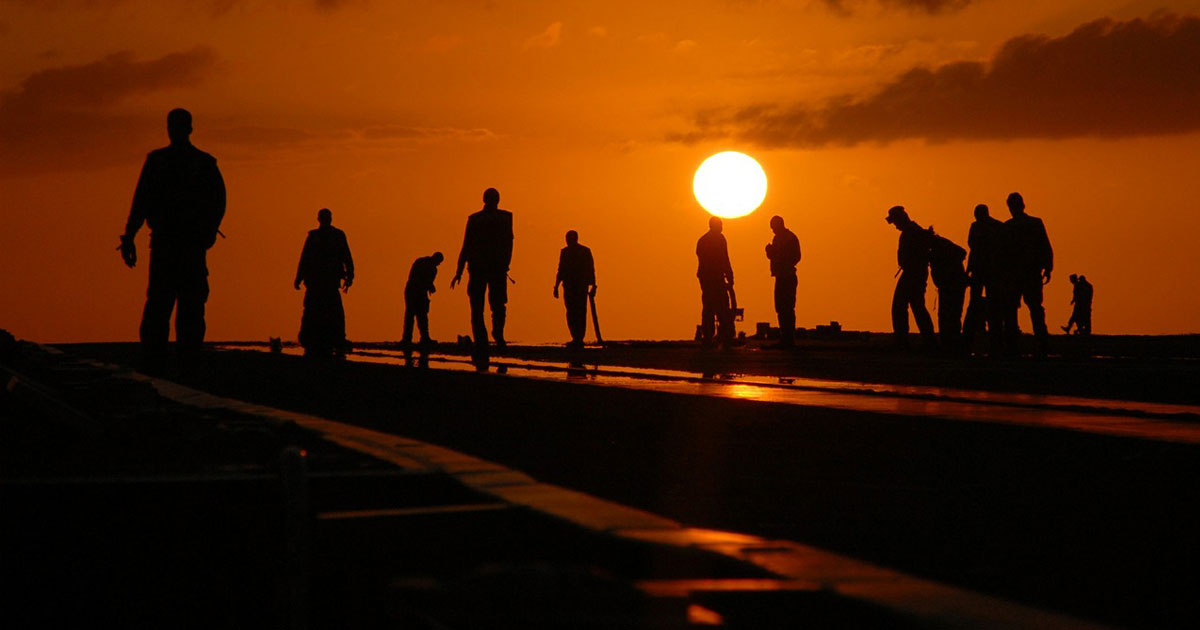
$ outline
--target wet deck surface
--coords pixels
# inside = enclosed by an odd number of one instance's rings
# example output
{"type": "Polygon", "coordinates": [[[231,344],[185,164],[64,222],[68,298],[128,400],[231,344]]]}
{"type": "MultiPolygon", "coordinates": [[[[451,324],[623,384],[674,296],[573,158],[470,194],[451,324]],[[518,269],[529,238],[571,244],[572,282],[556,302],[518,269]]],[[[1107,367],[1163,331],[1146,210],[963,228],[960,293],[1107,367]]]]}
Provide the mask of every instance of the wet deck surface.
{"type": "MultiPolygon", "coordinates": [[[[926,414],[931,391],[850,393],[804,382],[795,395],[870,399],[868,408],[765,402],[731,394],[692,395],[581,383],[560,373],[546,378],[513,378],[517,368],[550,373],[547,366],[510,366],[508,376],[396,367],[386,352],[367,361],[316,365],[300,358],[252,352],[223,352],[210,356],[210,368],[186,382],[204,390],[433,442],[520,470],[542,480],[702,527],[804,542],[909,572],[1086,618],[1123,625],[1174,627],[1200,621],[1194,567],[1200,559],[1196,538],[1199,461],[1196,445],[1167,434],[1138,436],[1042,422],[993,422],[926,414]],[[878,397],[906,401],[879,407],[878,397]]],[[[950,395],[945,404],[1070,415],[1081,402],[1052,400],[1041,408],[1019,400],[967,403],[950,395]]],[[[1187,422],[1163,419],[1159,408],[1113,410],[1107,401],[1093,415],[1111,420],[1126,415],[1144,428],[1156,423],[1188,426],[1187,422]]],[[[706,387],[794,391],[762,383],[712,383],[656,379],[694,394],[706,387]]],[[[77,350],[105,360],[129,361],[130,348],[93,346],[77,350]]]]}

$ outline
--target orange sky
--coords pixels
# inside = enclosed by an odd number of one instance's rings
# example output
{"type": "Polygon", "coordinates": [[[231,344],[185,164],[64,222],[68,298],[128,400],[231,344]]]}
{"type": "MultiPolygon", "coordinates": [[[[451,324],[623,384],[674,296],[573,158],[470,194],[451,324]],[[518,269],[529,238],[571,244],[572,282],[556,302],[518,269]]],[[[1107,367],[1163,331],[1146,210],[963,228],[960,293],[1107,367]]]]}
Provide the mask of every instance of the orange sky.
{"type": "MultiPolygon", "coordinates": [[[[165,113],[186,106],[195,116],[194,144],[217,156],[230,194],[223,239],[210,252],[209,339],[296,338],[303,295],[290,287],[300,248],[320,206],[329,206],[350,240],[359,275],[346,300],[349,337],[363,341],[399,338],[403,284],[413,258],[439,249],[446,254],[431,312],[432,334],[444,340],[469,331],[465,291],[448,287],[467,214],[478,209],[482,189],[495,185],[516,221],[508,338],[519,343],[566,340],[562,306],[549,296],[564,232],[575,228],[596,254],[602,326],[611,339],[689,338],[700,313],[693,249],[708,217],[691,196],[691,174],[705,157],[720,150],[741,150],[759,159],[769,178],[768,198],[755,214],[725,224],[746,325],[774,319],[765,245],[770,215],[781,214],[802,241],[797,324],[809,327],[835,319],[851,329],[888,330],[897,232],[882,220],[889,205],[904,204],[916,220],[964,245],[974,204],[987,202],[1002,219],[1004,196],[1017,189],[1046,224],[1056,253],[1056,272],[1046,298],[1052,328],[1070,315],[1068,273],[1084,273],[1096,285],[1095,328],[1098,333],[1200,333],[1200,303],[1193,290],[1200,267],[1200,190],[1200,2],[1075,0],[1026,5],[998,0],[718,0],[663,2],[213,0],[193,3],[0,0],[0,171],[4,224],[0,234],[0,328],[41,341],[135,340],[146,282],[145,263],[128,271],[115,251],[144,153],[165,144],[165,113]]],[[[146,230],[137,240],[145,261],[146,230]]]]}

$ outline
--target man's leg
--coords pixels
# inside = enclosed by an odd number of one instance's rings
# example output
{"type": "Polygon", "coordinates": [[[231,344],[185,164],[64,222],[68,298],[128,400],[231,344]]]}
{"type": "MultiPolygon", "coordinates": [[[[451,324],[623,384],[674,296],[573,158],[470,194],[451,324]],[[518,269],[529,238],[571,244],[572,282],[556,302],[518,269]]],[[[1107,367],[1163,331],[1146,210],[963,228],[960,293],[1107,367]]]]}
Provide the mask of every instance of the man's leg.
{"type": "Polygon", "coordinates": [[[908,317],[908,298],[905,292],[904,279],[903,274],[898,281],[895,288],[892,302],[891,313],[894,336],[896,344],[901,347],[907,347],[908,343],[909,324],[908,317]]]}
{"type": "Polygon", "coordinates": [[[798,280],[794,274],[786,274],[776,277],[774,294],[775,304],[780,331],[780,345],[787,347],[794,345],[795,323],[796,317],[795,313],[796,291],[798,280]]]}
{"type": "Polygon", "coordinates": [[[165,370],[170,329],[170,318],[175,306],[177,292],[174,260],[160,250],[151,249],[148,285],[142,319],[139,330],[144,366],[145,370],[161,372],[165,370]]]}
{"type": "Polygon", "coordinates": [[[962,312],[965,290],[965,286],[960,285],[938,290],[938,331],[943,347],[946,351],[957,352],[961,347],[962,331],[962,312]]]}
{"type": "Polygon", "coordinates": [[[1045,320],[1045,311],[1043,305],[1043,287],[1040,275],[1028,280],[1022,290],[1023,297],[1030,313],[1031,323],[1037,345],[1037,354],[1043,357],[1048,353],[1049,347],[1047,326],[1045,320]]]}
{"type": "Polygon", "coordinates": [[[413,326],[416,317],[416,310],[413,298],[407,295],[405,297],[405,307],[403,328],[402,343],[406,348],[412,344],[413,326]]]}
{"type": "Polygon", "coordinates": [[[925,294],[926,284],[923,280],[919,285],[915,283],[909,289],[909,304],[912,310],[914,320],[920,332],[923,342],[927,345],[932,345],[936,340],[932,318],[925,305],[925,294]]]}
{"type": "Polygon", "coordinates": [[[711,283],[701,282],[702,302],[701,327],[701,339],[703,344],[710,345],[714,341],[715,324],[714,320],[718,317],[719,303],[717,296],[718,291],[725,293],[723,286],[719,288],[711,283]]]}
{"type": "Polygon", "coordinates": [[[983,293],[983,285],[975,280],[970,285],[968,303],[962,327],[962,342],[964,350],[969,353],[976,335],[980,331],[984,329],[986,308],[983,293]]]}
{"type": "Polygon", "coordinates": [[[504,333],[506,318],[507,288],[507,273],[502,273],[488,277],[488,300],[491,311],[492,325],[492,335],[498,346],[503,347],[506,343],[504,333]]]}
{"type": "Polygon", "coordinates": [[[475,347],[474,359],[479,363],[486,363],[488,356],[488,335],[483,313],[487,283],[480,275],[471,275],[468,281],[467,291],[470,305],[472,333],[475,347]]]}
{"type": "Polygon", "coordinates": [[[587,306],[587,294],[586,287],[570,287],[564,286],[563,296],[566,309],[566,315],[568,327],[573,343],[579,345],[583,344],[586,332],[587,306]]]}
{"type": "Polygon", "coordinates": [[[416,306],[415,318],[418,330],[419,330],[422,344],[428,344],[432,342],[429,332],[429,323],[428,316],[430,308],[430,300],[427,298],[420,301],[416,306]]]}
{"type": "Polygon", "coordinates": [[[176,315],[176,335],[180,356],[185,360],[190,360],[201,352],[206,331],[205,314],[205,305],[209,294],[208,273],[206,265],[205,251],[191,252],[186,259],[181,260],[179,283],[178,303],[176,315]]]}

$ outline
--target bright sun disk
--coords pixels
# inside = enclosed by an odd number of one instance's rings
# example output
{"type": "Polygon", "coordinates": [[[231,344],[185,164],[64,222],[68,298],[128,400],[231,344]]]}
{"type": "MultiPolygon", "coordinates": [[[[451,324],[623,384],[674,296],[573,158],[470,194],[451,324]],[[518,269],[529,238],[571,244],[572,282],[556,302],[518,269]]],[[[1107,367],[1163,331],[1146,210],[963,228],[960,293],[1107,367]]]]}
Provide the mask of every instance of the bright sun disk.
{"type": "Polygon", "coordinates": [[[762,168],[753,158],[740,152],[726,151],[710,156],[700,166],[694,175],[693,190],[697,201],[711,214],[724,218],[734,218],[744,216],[754,211],[764,200],[767,188],[767,178],[762,168]]]}

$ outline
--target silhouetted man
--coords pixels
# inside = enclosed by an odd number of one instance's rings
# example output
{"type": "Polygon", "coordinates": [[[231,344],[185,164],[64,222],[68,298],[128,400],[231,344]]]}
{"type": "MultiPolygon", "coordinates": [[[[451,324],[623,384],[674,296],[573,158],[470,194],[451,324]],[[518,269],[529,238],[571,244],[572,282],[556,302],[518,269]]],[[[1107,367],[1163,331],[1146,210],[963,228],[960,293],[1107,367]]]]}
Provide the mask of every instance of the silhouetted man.
{"type": "Polygon", "coordinates": [[[1003,326],[1007,349],[1010,355],[1018,354],[1019,329],[1018,316],[1021,299],[1029,310],[1033,330],[1037,343],[1037,355],[1044,358],[1048,351],[1048,333],[1043,305],[1043,285],[1049,283],[1053,266],[1053,253],[1046,229],[1041,219],[1026,214],[1024,201],[1019,193],[1014,192],[1009,195],[1006,201],[1012,217],[1005,224],[1005,244],[1006,300],[1003,326]]]}
{"type": "Polygon", "coordinates": [[[902,206],[895,206],[889,209],[886,221],[896,227],[901,233],[899,238],[897,257],[901,271],[895,288],[892,305],[892,322],[897,345],[903,348],[907,348],[909,327],[908,312],[910,307],[926,348],[935,346],[932,320],[924,302],[925,291],[927,286],[929,255],[929,234],[915,222],[911,220],[902,206]]]}
{"type": "Polygon", "coordinates": [[[1001,240],[1004,234],[1004,223],[990,216],[988,206],[979,203],[974,210],[975,221],[971,225],[968,237],[969,255],[967,262],[967,271],[970,289],[970,297],[963,325],[963,347],[969,353],[974,338],[986,325],[989,335],[989,350],[993,355],[999,351],[1001,321],[998,312],[998,295],[1000,291],[1001,240]]]}
{"type": "Polygon", "coordinates": [[[553,295],[557,299],[559,295],[558,286],[562,284],[567,323],[572,340],[567,346],[576,349],[583,348],[587,317],[587,301],[589,294],[594,296],[596,286],[594,260],[590,248],[578,244],[578,234],[574,229],[566,233],[566,247],[561,249],[553,295]]]}
{"type": "Polygon", "coordinates": [[[719,217],[714,216],[709,219],[709,230],[698,241],[696,248],[698,263],[697,275],[702,293],[702,307],[701,340],[704,347],[712,347],[714,340],[714,318],[718,322],[717,337],[723,347],[728,347],[733,338],[733,316],[729,293],[734,281],[726,240],[722,233],[723,223],[719,217]]]}
{"type": "Polygon", "coordinates": [[[963,306],[968,280],[963,264],[966,257],[966,250],[944,237],[935,233],[931,225],[928,231],[930,242],[929,259],[930,275],[938,291],[938,334],[944,351],[952,353],[961,353],[965,349],[961,344],[961,333],[963,306]]]}
{"type": "Polygon", "coordinates": [[[1076,326],[1076,333],[1080,335],[1089,335],[1091,331],[1091,316],[1093,293],[1093,286],[1087,281],[1085,276],[1072,274],[1068,276],[1073,286],[1073,296],[1071,302],[1073,310],[1067,325],[1062,327],[1065,333],[1070,334],[1072,326],[1076,326]]]}
{"type": "Polygon", "coordinates": [[[801,259],[801,249],[798,239],[793,232],[786,228],[781,217],[775,216],[770,219],[770,227],[774,234],[773,241],[766,246],[766,254],[770,262],[771,275],[775,278],[774,293],[774,302],[779,324],[781,336],[777,348],[793,348],[796,325],[795,305],[798,281],[795,267],[801,259]]]}
{"type": "Polygon", "coordinates": [[[460,281],[465,265],[470,273],[467,289],[471,311],[471,319],[475,348],[474,357],[478,365],[486,365],[488,358],[487,330],[483,316],[485,293],[491,310],[492,322],[492,334],[498,348],[504,348],[506,344],[503,332],[505,323],[507,295],[507,280],[513,246],[512,213],[498,208],[500,196],[496,189],[488,188],[483,195],[484,208],[469,216],[454,278],[450,285],[452,289],[460,281]]]}
{"type": "Polygon", "coordinates": [[[332,212],[324,207],[317,213],[319,227],[309,232],[303,248],[293,286],[298,290],[302,282],[306,288],[299,340],[307,356],[323,357],[345,351],[345,314],[339,289],[347,292],[354,280],[354,264],[344,231],[332,226],[332,212]]]}
{"type": "Polygon", "coordinates": [[[405,288],[405,311],[402,344],[407,348],[411,346],[414,320],[420,332],[422,345],[428,345],[433,343],[428,331],[428,316],[431,294],[437,291],[434,283],[438,269],[444,258],[442,252],[436,252],[430,256],[420,257],[412,264],[405,288]]]}
{"type": "Polygon", "coordinates": [[[202,348],[205,334],[205,305],[209,292],[206,252],[215,242],[226,207],[226,190],[215,158],[191,145],[192,117],[186,109],[174,109],[167,115],[167,129],[171,144],[148,154],[139,178],[119,249],[126,266],[135,267],[137,259],[134,237],[144,222],[150,229],[150,264],[147,297],[139,330],[145,370],[159,374],[165,369],[171,314],[177,303],[176,336],[179,354],[185,360],[195,356],[202,348]]]}

